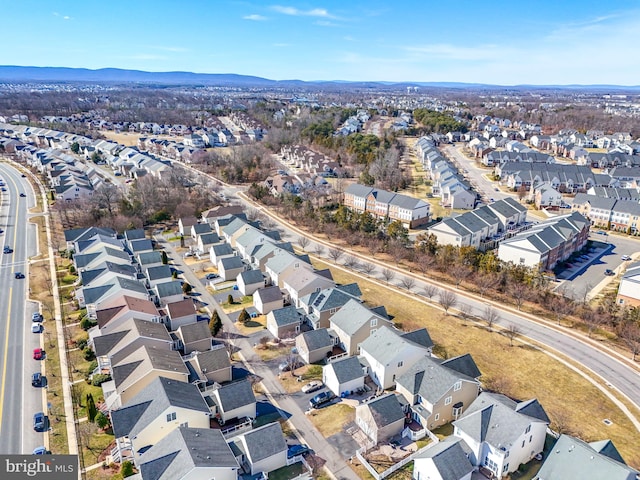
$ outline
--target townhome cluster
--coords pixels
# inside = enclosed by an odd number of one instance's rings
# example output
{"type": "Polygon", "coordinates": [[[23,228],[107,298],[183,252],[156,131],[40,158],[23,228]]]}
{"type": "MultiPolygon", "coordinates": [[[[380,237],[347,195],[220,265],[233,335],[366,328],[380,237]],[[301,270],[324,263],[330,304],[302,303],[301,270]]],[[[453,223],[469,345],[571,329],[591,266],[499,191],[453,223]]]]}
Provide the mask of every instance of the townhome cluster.
{"type": "Polygon", "coordinates": [[[299,173],[290,175],[285,173],[277,173],[268,176],[264,183],[265,187],[269,190],[270,194],[276,197],[286,194],[297,195],[301,195],[307,198],[314,196],[326,196],[332,191],[332,187],[323,176],[315,174],[299,173]]]}
{"type": "Polygon", "coordinates": [[[469,183],[448,160],[444,158],[436,147],[436,143],[432,137],[421,137],[416,143],[415,149],[418,157],[421,162],[424,169],[429,175],[432,181],[432,195],[440,198],[443,206],[454,209],[471,209],[475,208],[477,201],[477,195],[472,189],[469,183]]]}
{"type": "Polygon", "coordinates": [[[356,133],[361,131],[363,126],[370,118],[368,111],[363,109],[359,109],[355,115],[351,116],[345,120],[341,126],[334,132],[334,136],[347,136],[351,134],[356,133]]]}
{"type": "Polygon", "coordinates": [[[184,297],[181,282],[175,279],[169,266],[162,263],[162,256],[142,230],[128,230],[120,238],[111,229],[91,228],[64,231],[67,248],[74,252],[73,262],[80,276],[75,298],[97,324],[89,330],[89,345],[95,352],[98,365],[93,374],[108,374],[112,379],[102,383],[104,401],[98,407],[110,416],[117,443],[110,453],[110,460],[117,462],[127,460],[134,463],[142,480],[176,479],[196,475],[200,477],[234,479],[243,474],[260,475],[303,459],[299,456],[290,457],[280,424],[276,421],[253,429],[253,421],[256,417],[256,400],[249,377],[237,377],[226,346],[213,341],[206,319],[200,315],[193,299],[184,297]]]}
{"type": "Polygon", "coordinates": [[[575,196],[572,206],[572,210],[580,213],[589,219],[593,225],[604,229],[608,229],[636,235],[640,226],[640,200],[638,191],[634,189],[593,188],[587,193],[580,193],[575,196]]]}
{"type": "Polygon", "coordinates": [[[377,218],[392,222],[400,221],[405,228],[414,228],[427,224],[430,220],[430,204],[422,200],[405,195],[374,188],[358,184],[351,184],[344,192],[343,204],[350,209],[359,213],[367,212],[377,218]]]}
{"type": "Polygon", "coordinates": [[[117,174],[132,178],[139,178],[148,174],[160,178],[163,173],[171,169],[171,165],[167,162],[142,154],[138,150],[105,140],[93,140],[83,136],[39,128],[19,125],[0,124],[0,142],[5,148],[5,152],[10,153],[49,177],[51,187],[55,189],[58,199],[72,200],[92,195],[93,191],[103,182],[96,169],[78,160],[82,158],[89,161],[95,152],[100,153],[98,162],[108,165],[117,174]],[[78,143],[79,150],[77,155],[71,153],[71,145],[78,143]]]}
{"type": "Polygon", "coordinates": [[[332,177],[344,175],[344,172],[339,163],[320,153],[301,145],[286,145],[281,148],[280,153],[282,160],[285,164],[290,165],[295,168],[304,170],[306,173],[332,177]]]}

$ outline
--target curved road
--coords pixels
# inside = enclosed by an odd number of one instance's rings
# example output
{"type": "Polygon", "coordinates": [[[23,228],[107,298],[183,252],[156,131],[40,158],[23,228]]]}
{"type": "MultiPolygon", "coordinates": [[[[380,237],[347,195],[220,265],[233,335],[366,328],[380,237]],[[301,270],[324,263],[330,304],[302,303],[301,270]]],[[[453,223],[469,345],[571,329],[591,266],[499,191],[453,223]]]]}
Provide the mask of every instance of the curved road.
{"type": "Polygon", "coordinates": [[[0,226],[4,231],[0,236],[0,246],[10,246],[14,252],[1,255],[0,264],[0,453],[5,454],[31,453],[35,447],[44,445],[44,434],[33,431],[33,414],[38,411],[43,411],[43,396],[42,391],[31,386],[31,374],[36,371],[40,371],[41,365],[32,358],[33,349],[40,346],[42,335],[31,333],[31,312],[35,309],[26,302],[28,283],[27,257],[35,251],[35,236],[27,232],[34,229],[27,224],[28,209],[34,205],[34,195],[26,178],[22,178],[19,172],[5,163],[0,163],[0,176],[5,184],[6,191],[1,192],[0,215],[0,226]],[[27,278],[23,279],[15,279],[15,272],[23,272],[27,278]],[[20,197],[19,193],[25,193],[27,197],[20,197]]]}

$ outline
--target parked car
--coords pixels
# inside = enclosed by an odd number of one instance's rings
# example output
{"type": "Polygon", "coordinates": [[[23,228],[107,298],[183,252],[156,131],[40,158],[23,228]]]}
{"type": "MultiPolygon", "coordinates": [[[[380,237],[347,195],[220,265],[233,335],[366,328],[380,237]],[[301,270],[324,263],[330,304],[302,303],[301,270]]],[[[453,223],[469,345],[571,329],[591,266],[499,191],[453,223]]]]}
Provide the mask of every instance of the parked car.
{"type": "Polygon", "coordinates": [[[215,273],[208,273],[205,278],[208,280],[211,280],[219,277],[219,275],[215,273]]]}
{"type": "Polygon", "coordinates": [[[39,312],[36,312],[32,313],[32,322],[41,322],[43,321],[43,317],[41,313],[39,312]]]}
{"type": "Polygon", "coordinates": [[[16,280],[17,279],[24,279],[25,277],[25,275],[21,272],[15,272],[14,276],[16,280]]]}
{"type": "Polygon", "coordinates": [[[630,261],[632,258],[628,255],[624,255],[620,258],[624,261],[630,261]]]}
{"type": "Polygon", "coordinates": [[[603,231],[597,231],[596,233],[600,235],[607,236],[608,234],[607,232],[603,231]]]}
{"type": "Polygon", "coordinates": [[[35,348],[33,351],[33,359],[37,360],[41,360],[44,358],[44,354],[45,354],[44,350],[40,348],[35,348]]]}
{"type": "Polygon", "coordinates": [[[612,276],[615,275],[614,271],[613,271],[610,269],[606,269],[604,273],[604,274],[608,276],[612,276]]]}
{"type": "Polygon", "coordinates": [[[287,458],[292,458],[298,455],[302,455],[308,453],[309,451],[309,447],[305,445],[299,444],[295,444],[293,445],[289,445],[288,448],[287,454],[287,458]]]}
{"type": "Polygon", "coordinates": [[[316,380],[308,383],[304,385],[300,390],[304,393],[311,393],[321,389],[325,385],[320,381],[316,380]]]}
{"type": "Polygon", "coordinates": [[[43,455],[50,454],[50,451],[47,450],[45,446],[40,446],[33,450],[33,455],[43,455]]]}
{"type": "Polygon", "coordinates": [[[33,421],[33,427],[35,431],[40,432],[44,430],[45,428],[45,416],[43,412],[38,412],[34,414],[33,421]]]}
{"type": "Polygon", "coordinates": [[[41,333],[42,327],[43,326],[39,323],[33,323],[31,326],[31,332],[34,333],[41,333]]]}
{"type": "Polygon", "coordinates": [[[40,372],[36,372],[32,374],[32,378],[31,383],[33,387],[42,387],[43,383],[43,378],[41,373],[40,372]]]}
{"type": "Polygon", "coordinates": [[[324,391],[319,393],[310,399],[309,403],[311,408],[316,408],[321,405],[330,401],[334,398],[334,394],[329,391],[324,391]]]}

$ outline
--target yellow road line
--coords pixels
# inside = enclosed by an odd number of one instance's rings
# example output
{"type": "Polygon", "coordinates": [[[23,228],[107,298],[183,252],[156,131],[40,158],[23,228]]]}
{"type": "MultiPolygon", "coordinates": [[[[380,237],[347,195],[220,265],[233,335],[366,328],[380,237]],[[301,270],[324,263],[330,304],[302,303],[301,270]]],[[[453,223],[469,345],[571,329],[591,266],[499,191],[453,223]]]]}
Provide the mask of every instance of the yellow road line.
{"type": "MultiPolygon", "coordinates": [[[[8,310],[6,328],[6,333],[4,345],[4,350],[2,372],[2,379],[0,389],[0,436],[1,434],[2,428],[3,408],[4,404],[6,383],[7,361],[8,356],[9,336],[11,320],[11,301],[8,305],[8,310]]],[[[12,287],[9,290],[9,299],[12,295],[12,287]]]]}

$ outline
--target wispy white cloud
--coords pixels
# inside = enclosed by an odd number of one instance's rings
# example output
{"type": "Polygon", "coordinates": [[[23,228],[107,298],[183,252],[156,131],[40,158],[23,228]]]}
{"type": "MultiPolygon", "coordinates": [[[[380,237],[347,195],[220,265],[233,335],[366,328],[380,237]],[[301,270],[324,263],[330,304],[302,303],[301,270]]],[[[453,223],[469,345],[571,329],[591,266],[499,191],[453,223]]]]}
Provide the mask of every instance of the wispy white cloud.
{"type": "Polygon", "coordinates": [[[245,20],[258,21],[265,21],[268,19],[265,16],[257,14],[251,14],[241,17],[245,20]]]}
{"type": "Polygon", "coordinates": [[[326,9],[320,8],[316,8],[308,10],[301,10],[295,7],[274,5],[269,8],[274,11],[285,15],[294,16],[302,16],[317,17],[334,19],[338,18],[328,12],[326,9]]]}
{"type": "Polygon", "coordinates": [[[73,18],[67,15],[62,15],[58,12],[52,12],[52,15],[56,17],[62,18],[64,20],[70,20],[73,18]]]}
{"type": "Polygon", "coordinates": [[[340,27],[341,25],[335,22],[324,20],[319,20],[313,23],[316,25],[326,27],[340,27]]]}

